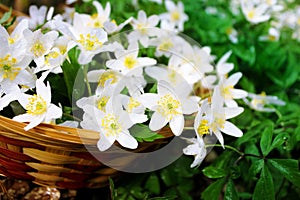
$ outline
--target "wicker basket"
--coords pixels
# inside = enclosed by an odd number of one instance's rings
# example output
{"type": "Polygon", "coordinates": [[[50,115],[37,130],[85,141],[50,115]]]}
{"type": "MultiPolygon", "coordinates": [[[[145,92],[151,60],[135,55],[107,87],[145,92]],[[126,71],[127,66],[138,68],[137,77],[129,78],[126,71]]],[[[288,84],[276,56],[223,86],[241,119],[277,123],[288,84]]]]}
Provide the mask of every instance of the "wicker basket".
{"type": "MultiPolygon", "coordinates": [[[[100,136],[97,132],[54,125],[46,124],[42,124],[28,131],[24,131],[25,123],[16,122],[6,117],[0,116],[0,172],[9,177],[30,180],[37,184],[47,186],[72,189],[81,188],[92,188],[101,187],[107,184],[109,177],[115,177],[121,174],[116,170],[104,165],[100,162],[86,149],[85,145],[95,146],[100,136]]],[[[159,133],[165,137],[157,140],[153,143],[140,143],[138,148],[133,152],[143,152],[155,149],[169,141],[172,135],[168,129],[164,129],[159,133]]],[[[122,164],[128,164],[132,161],[130,158],[121,160],[122,164]]],[[[95,147],[95,153],[100,152],[95,147]]]]}

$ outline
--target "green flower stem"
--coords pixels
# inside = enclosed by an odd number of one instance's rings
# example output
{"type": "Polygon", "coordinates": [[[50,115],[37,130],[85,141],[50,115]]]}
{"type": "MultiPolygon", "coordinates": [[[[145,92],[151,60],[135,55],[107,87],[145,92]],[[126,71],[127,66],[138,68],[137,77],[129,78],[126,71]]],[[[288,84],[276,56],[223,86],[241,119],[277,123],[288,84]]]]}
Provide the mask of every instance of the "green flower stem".
{"type": "MultiPolygon", "coordinates": [[[[230,149],[234,151],[239,154],[239,155],[244,156],[245,154],[234,147],[228,145],[224,145],[224,147],[230,149]]],[[[221,144],[209,144],[204,146],[207,148],[210,147],[223,147],[221,144]]]]}
{"type": "Polygon", "coordinates": [[[88,92],[89,96],[92,96],[92,93],[90,85],[88,81],[88,79],[87,74],[89,66],[88,65],[84,65],[83,68],[84,77],[88,92]]]}

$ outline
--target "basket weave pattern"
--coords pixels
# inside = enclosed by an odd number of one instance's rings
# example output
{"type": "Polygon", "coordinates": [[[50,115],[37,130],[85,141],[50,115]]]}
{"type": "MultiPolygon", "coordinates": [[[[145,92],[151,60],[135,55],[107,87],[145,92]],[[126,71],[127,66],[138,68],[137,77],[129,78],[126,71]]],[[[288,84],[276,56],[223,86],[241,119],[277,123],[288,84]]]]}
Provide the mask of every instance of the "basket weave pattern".
{"type": "MultiPolygon", "coordinates": [[[[96,149],[96,144],[99,138],[99,134],[97,132],[60,126],[47,124],[42,124],[28,131],[24,131],[25,123],[20,123],[4,117],[0,115],[0,172],[10,177],[22,179],[30,180],[39,185],[51,186],[59,188],[68,188],[73,189],[86,187],[87,188],[94,188],[106,185],[109,177],[117,177],[121,172],[104,165],[88,152],[85,145],[95,146],[95,154],[100,151],[96,149]]],[[[139,152],[157,148],[163,143],[166,143],[171,136],[170,131],[162,131],[160,132],[165,138],[157,140],[153,143],[141,143],[138,148],[133,152],[139,152]]],[[[115,161],[126,165],[130,163],[130,157],[115,161]]]]}

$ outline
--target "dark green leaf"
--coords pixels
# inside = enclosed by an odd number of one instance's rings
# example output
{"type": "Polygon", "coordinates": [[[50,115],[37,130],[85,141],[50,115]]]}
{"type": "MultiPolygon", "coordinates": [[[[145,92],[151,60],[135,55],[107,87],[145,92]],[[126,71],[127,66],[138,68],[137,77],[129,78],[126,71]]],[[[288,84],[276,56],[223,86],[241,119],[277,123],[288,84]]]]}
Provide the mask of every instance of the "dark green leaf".
{"type": "Polygon", "coordinates": [[[265,160],[262,159],[254,161],[249,169],[249,172],[252,177],[256,176],[256,174],[258,174],[260,172],[264,165],[264,161],[265,160]]]}
{"type": "Polygon", "coordinates": [[[116,195],[115,190],[114,184],[113,180],[109,177],[109,182],[110,196],[111,200],[114,200],[116,195]]]}
{"type": "Polygon", "coordinates": [[[218,200],[219,197],[224,184],[226,180],[226,178],[221,178],[223,179],[219,179],[210,185],[205,189],[201,195],[202,199],[207,200],[218,200]]]}
{"type": "Polygon", "coordinates": [[[274,185],[273,182],[272,176],[270,172],[266,166],[264,166],[262,170],[260,178],[257,183],[255,187],[253,196],[253,200],[271,200],[275,199],[274,185]]]}
{"type": "Polygon", "coordinates": [[[156,195],[160,194],[160,185],[158,177],[154,174],[151,174],[147,180],[145,184],[145,188],[151,192],[156,195]]]}
{"type": "Polygon", "coordinates": [[[139,124],[137,124],[130,128],[130,132],[132,136],[139,138],[148,138],[153,136],[157,134],[156,132],[151,131],[147,125],[139,124]]]}
{"type": "Polygon", "coordinates": [[[219,168],[211,166],[209,166],[205,168],[202,171],[204,174],[206,176],[209,178],[221,178],[225,176],[226,176],[226,171],[225,173],[224,169],[219,168]]]}
{"type": "Polygon", "coordinates": [[[237,200],[239,199],[238,196],[237,192],[235,188],[235,186],[232,180],[233,179],[229,179],[229,182],[228,182],[226,187],[224,199],[227,200],[237,200]]]}
{"type": "Polygon", "coordinates": [[[270,151],[272,141],[274,125],[272,124],[271,126],[267,126],[262,133],[261,139],[260,142],[260,146],[262,153],[264,156],[268,155],[268,154],[270,151]]]}
{"type": "Polygon", "coordinates": [[[287,179],[295,185],[298,186],[300,185],[300,176],[299,165],[298,167],[299,162],[297,160],[291,159],[269,159],[268,162],[269,163],[275,168],[287,179]]]}
{"type": "Polygon", "coordinates": [[[271,145],[270,150],[270,151],[280,146],[289,138],[289,134],[287,133],[281,133],[277,135],[274,139],[271,145]]]}

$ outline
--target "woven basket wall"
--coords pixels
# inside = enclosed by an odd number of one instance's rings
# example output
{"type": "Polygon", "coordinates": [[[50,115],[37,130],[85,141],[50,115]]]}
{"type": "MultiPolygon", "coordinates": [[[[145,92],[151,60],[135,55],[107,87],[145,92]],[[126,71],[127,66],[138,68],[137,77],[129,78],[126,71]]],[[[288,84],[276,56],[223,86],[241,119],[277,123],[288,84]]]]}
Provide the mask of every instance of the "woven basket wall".
{"type": "MultiPolygon", "coordinates": [[[[95,153],[100,153],[96,146],[97,141],[100,135],[96,132],[47,124],[42,124],[28,131],[24,131],[25,123],[19,123],[0,115],[0,173],[14,178],[30,180],[39,185],[51,186],[59,188],[94,188],[103,186],[108,183],[108,177],[115,177],[122,174],[116,170],[104,165],[88,152],[85,145],[89,145],[95,149],[95,153]]],[[[151,151],[168,142],[172,135],[167,128],[159,133],[165,137],[152,143],[140,143],[138,148],[133,152],[151,151]]],[[[124,165],[130,164],[131,158],[117,158],[116,162],[120,162],[124,165]]]]}

